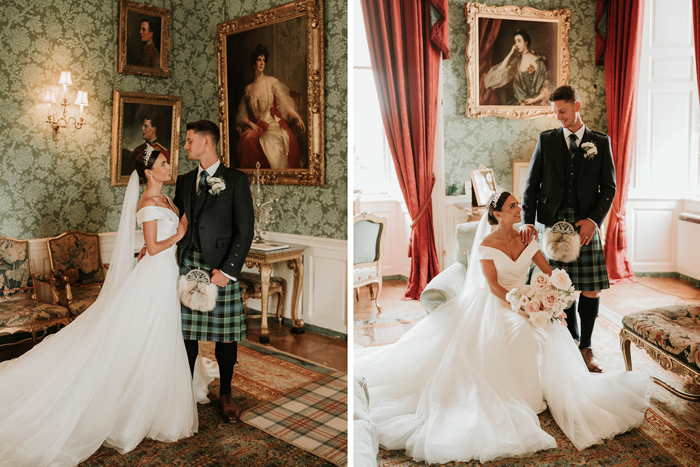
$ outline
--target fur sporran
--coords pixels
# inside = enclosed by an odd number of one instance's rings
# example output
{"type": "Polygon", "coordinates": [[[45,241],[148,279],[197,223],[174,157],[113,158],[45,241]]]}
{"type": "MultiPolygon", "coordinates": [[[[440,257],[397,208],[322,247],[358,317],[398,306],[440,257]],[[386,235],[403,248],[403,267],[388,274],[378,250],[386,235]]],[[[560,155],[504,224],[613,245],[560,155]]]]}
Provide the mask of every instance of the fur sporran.
{"type": "Polygon", "coordinates": [[[218,295],[218,287],[211,282],[209,274],[205,271],[201,269],[192,269],[187,274],[179,276],[178,283],[178,295],[182,304],[191,309],[204,312],[208,312],[213,310],[216,304],[216,299],[218,295]]]}
{"type": "Polygon", "coordinates": [[[575,261],[578,257],[580,253],[580,237],[573,226],[569,223],[565,221],[561,221],[554,224],[551,228],[547,228],[545,232],[543,241],[544,249],[548,257],[557,261],[567,263],[575,261]]]}

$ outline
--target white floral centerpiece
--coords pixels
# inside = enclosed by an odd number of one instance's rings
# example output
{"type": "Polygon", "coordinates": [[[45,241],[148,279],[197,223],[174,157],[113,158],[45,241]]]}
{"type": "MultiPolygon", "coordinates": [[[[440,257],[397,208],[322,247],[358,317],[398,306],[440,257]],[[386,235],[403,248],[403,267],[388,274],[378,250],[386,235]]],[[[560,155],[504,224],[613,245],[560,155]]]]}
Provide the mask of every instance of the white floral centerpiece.
{"type": "Polygon", "coordinates": [[[566,316],[564,312],[573,302],[575,298],[575,290],[567,273],[561,269],[555,269],[550,276],[543,273],[536,274],[529,285],[514,288],[506,294],[506,298],[514,311],[523,315],[536,327],[543,327],[549,322],[560,321],[564,325],[566,316]]]}

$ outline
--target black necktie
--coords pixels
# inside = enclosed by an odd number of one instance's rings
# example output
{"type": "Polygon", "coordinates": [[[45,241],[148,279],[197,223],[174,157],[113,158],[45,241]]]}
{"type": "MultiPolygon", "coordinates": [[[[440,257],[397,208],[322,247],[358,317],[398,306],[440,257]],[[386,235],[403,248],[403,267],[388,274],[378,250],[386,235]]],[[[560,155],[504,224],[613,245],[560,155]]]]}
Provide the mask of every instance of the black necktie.
{"type": "Polygon", "coordinates": [[[570,152],[571,157],[573,158],[578,148],[577,143],[577,135],[572,133],[569,138],[570,138],[570,142],[569,146],[570,152]]]}

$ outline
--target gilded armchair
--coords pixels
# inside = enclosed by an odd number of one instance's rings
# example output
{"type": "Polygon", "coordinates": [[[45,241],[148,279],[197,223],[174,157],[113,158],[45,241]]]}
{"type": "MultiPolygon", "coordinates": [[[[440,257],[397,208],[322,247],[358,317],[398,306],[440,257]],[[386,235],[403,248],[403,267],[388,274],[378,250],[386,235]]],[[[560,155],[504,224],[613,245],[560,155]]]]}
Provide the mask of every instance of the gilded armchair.
{"type": "Polygon", "coordinates": [[[353,217],[353,230],[354,234],[353,247],[353,286],[357,300],[359,300],[358,288],[368,285],[370,289],[370,297],[374,299],[377,309],[381,313],[381,306],[379,300],[382,288],[382,263],[383,243],[388,219],[364,212],[353,217]],[[376,292],[372,289],[374,283],[378,284],[376,292]]]}

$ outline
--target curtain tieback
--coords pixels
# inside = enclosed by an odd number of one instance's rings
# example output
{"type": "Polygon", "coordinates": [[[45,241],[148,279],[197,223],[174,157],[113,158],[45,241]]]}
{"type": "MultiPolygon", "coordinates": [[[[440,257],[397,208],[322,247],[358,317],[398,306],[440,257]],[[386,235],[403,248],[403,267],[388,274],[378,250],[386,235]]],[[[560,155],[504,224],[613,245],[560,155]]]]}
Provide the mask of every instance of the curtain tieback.
{"type": "Polygon", "coordinates": [[[410,226],[411,232],[409,239],[408,250],[408,258],[412,257],[412,244],[414,228],[423,215],[427,209],[431,202],[432,191],[433,191],[436,181],[435,177],[433,172],[433,174],[430,189],[428,195],[424,201],[418,214],[410,226]]]}
{"type": "Polygon", "coordinates": [[[625,213],[620,214],[613,203],[612,208],[616,217],[618,221],[617,242],[617,249],[622,250],[627,248],[627,239],[625,217],[625,213]]]}

